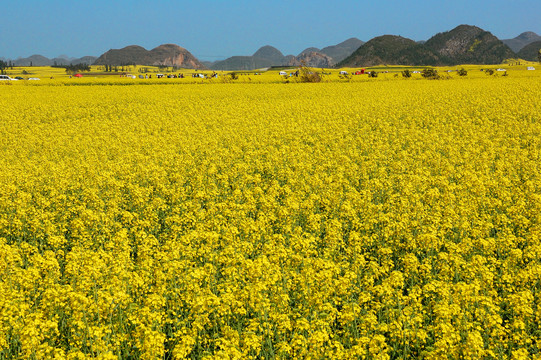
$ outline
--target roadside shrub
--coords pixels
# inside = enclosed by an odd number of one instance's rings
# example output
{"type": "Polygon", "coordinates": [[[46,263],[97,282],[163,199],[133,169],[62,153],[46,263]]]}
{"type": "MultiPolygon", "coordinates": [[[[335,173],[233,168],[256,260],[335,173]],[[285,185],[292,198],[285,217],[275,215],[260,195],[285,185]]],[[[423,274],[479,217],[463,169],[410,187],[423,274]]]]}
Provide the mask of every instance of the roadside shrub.
{"type": "Polygon", "coordinates": [[[440,75],[439,75],[437,70],[432,68],[425,68],[421,73],[422,76],[427,79],[440,79],[440,75]]]}
{"type": "Polygon", "coordinates": [[[322,81],[322,77],[316,71],[309,67],[307,67],[305,62],[302,62],[300,66],[298,68],[298,82],[302,82],[304,83],[308,82],[313,83],[321,82],[322,81]]]}
{"type": "Polygon", "coordinates": [[[375,71],[370,71],[368,74],[368,76],[372,78],[376,78],[378,77],[378,73],[375,71]]]}
{"type": "Polygon", "coordinates": [[[492,69],[486,69],[485,72],[486,75],[490,75],[489,76],[494,74],[494,70],[492,69]]]}
{"type": "Polygon", "coordinates": [[[459,76],[467,76],[468,72],[463,68],[462,68],[457,71],[457,72],[459,76]]]}
{"type": "Polygon", "coordinates": [[[410,71],[410,70],[407,69],[402,71],[402,76],[405,78],[410,78],[412,75],[410,71]]]}

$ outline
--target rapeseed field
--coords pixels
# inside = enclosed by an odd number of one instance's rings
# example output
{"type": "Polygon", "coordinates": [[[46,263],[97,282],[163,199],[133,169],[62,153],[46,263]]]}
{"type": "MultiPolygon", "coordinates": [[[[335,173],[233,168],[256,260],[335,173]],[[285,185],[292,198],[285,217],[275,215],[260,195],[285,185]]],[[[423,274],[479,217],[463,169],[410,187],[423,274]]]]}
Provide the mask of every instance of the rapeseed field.
{"type": "Polygon", "coordinates": [[[0,87],[0,359],[541,359],[541,79],[537,71],[517,76],[480,76],[445,81],[413,80],[315,83],[220,83],[123,86],[88,82],[87,86],[56,86],[53,80],[0,87]]]}

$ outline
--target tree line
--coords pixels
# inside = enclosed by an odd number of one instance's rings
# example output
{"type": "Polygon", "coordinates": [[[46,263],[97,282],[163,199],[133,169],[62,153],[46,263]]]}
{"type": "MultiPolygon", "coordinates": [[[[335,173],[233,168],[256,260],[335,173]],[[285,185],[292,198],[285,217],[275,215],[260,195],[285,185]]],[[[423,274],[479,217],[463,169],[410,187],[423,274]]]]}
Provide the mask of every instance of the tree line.
{"type": "Polygon", "coordinates": [[[0,60],[0,74],[5,75],[7,69],[13,69],[14,64],[10,61],[9,62],[9,63],[2,60],[0,60]]]}
{"type": "Polygon", "coordinates": [[[134,63],[123,63],[119,65],[108,65],[106,64],[101,66],[102,70],[104,67],[105,72],[117,72],[122,71],[120,72],[130,71],[131,67],[135,67],[137,65],[134,63]]]}
{"type": "Polygon", "coordinates": [[[87,72],[91,70],[91,69],[90,65],[82,63],[78,63],[80,64],[60,65],[52,65],[52,67],[60,68],[64,68],[67,74],[73,74],[79,72],[87,72]]]}

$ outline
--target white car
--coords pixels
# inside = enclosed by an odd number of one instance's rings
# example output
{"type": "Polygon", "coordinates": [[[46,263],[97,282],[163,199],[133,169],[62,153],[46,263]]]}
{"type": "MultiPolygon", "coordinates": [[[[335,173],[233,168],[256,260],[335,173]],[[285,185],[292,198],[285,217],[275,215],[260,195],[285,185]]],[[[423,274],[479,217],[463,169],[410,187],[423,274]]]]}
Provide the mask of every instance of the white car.
{"type": "Polygon", "coordinates": [[[8,81],[12,80],[10,81],[17,81],[17,79],[12,78],[7,75],[0,75],[0,81],[4,80],[8,81]]]}

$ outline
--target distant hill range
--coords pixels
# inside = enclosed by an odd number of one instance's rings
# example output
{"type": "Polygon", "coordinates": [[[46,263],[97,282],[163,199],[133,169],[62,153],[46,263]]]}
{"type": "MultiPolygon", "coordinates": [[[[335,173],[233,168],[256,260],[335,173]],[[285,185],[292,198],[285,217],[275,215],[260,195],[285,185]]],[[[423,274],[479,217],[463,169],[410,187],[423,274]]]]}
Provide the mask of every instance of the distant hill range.
{"type": "Polygon", "coordinates": [[[355,38],[351,38],[341,43],[320,49],[313,47],[306,49],[296,56],[292,55],[284,55],[277,49],[269,45],[264,46],[258,50],[251,56],[235,56],[219,61],[207,64],[208,67],[215,70],[249,70],[269,67],[274,66],[297,66],[301,64],[312,67],[323,67],[327,68],[332,67],[338,62],[345,58],[365,42],[355,38]]]}
{"type": "Polygon", "coordinates": [[[226,59],[209,64],[209,68],[216,70],[249,70],[269,67],[273,66],[286,65],[293,56],[285,56],[277,49],[271,46],[267,45],[262,47],[250,56],[233,56],[226,59]]]}
{"type": "Polygon", "coordinates": [[[187,50],[175,44],[163,44],[149,51],[140,46],[134,45],[125,47],[121,49],[112,49],[103,54],[95,60],[94,65],[127,65],[131,64],[161,66],[173,66],[181,68],[202,69],[206,67],[187,50]]]}
{"type": "Polygon", "coordinates": [[[48,58],[41,55],[33,55],[26,58],[19,58],[15,60],[11,60],[14,66],[48,66],[59,65],[82,64],[92,65],[97,58],[93,56],[85,56],[81,58],[72,58],[65,56],[61,56],[51,59],[48,58]]]}
{"type": "Polygon", "coordinates": [[[333,61],[337,63],[343,60],[354,52],[358,48],[366,42],[360,40],[356,38],[351,38],[343,42],[336,45],[328,46],[323,48],[318,52],[326,55],[333,59],[333,61]]]}
{"type": "Polygon", "coordinates": [[[262,47],[250,56],[234,56],[216,62],[200,61],[184,48],[174,44],[165,44],[149,50],[137,45],[128,46],[121,49],[111,49],[97,58],[92,56],[73,58],[64,55],[51,59],[38,55],[11,60],[0,57],[0,60],[11,63],[15,66],[40,66],[63,65],[82,63],[92,65],[136,65],[172,66],[182,68],[224,70],[251,70],[279,66],[298,66],[302,64],[311,67],[321,68],[371,66],[378,65],[399,65],[426,66],[472,64],[498,64],[509,58],[520,58],[531,61],[536,61],[541,45],[541,37],[532,31],[524,32],[512,39],[500,40],[489,32],[475,26],[461,25],[449,31],[437,34],[425,41],[416,41],[396,35],[386,35],[375,37],[366,43],[356,38],[351,38],[338,44],[321,48],[311,47],[307,48],[297,55],[285,55],[275,47],[268,45],[262,47]]]}
{"type": "Polygon", "coordinates": [[[534,42],[541,41],[541,36],[533,32],[530,31],[522,33],[518,36],[512,39],[506,39],[501,41],[511,48],[514,52],[519,53],[521,49],[530,44],[534,42]]]}
{"type": "Polygon", "coordinates": [[[412,40],[400,36],[390,35],[384,35],[375,38],[367,42],[337,65],[341,67],[371,66],[383,64],[427,65],[437,65],[439,62],[439,56],[432,50],[423,45],[412,40]]]}
{"type": "Polygon", "coordinates": [[[435,35],[424,43],[418,42],[398,36],[386,35],[375,38],[358,48],[355,52],[338,64],[339,67],[369,66],[382,64],[395,65],[447,65],[470,64],[499,64],[505,59],[517,57],[515,53],[506,45],[489,32],[474,26],[466,25],[460,25],[453,30],[435,35]]]}
{"type": "Polygon", "coordinates": [[[537,41],[529,44],[523,47],[517,54],[519,58],[530,61],[537,61],[539,60],[538,55],[541,50],[541,41],[537,41]]]}
{"type": "Polygon", "coordinates": [[[506,59],[515,57],[516,55],[509,47],[491,33],[475,26],[465,25],[461,25],[447,32],[437,34],[431,38],[423,45],[437,53],[440,57],[440,62],[445,65],[470,64],[498,64],[506,59]]]}

